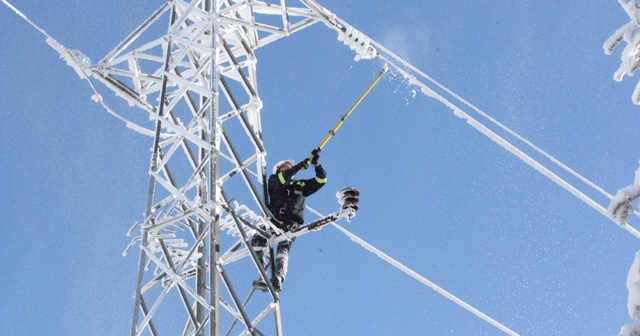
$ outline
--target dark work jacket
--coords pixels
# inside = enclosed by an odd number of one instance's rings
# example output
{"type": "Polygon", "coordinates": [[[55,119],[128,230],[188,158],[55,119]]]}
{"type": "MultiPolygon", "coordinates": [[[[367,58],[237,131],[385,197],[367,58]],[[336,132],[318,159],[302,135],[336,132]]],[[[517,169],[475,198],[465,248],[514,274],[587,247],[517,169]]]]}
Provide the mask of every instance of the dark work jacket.
{"type": "Polygon", "coordinates": [[[270,201],[269,208],[273,215],[279,220],[285,222],[294,222],[302,225],[304,221],[305,203],[305,198],[319,190],[327,182],[326,173],[321,165],[315,166],[316,177],[311,179],[301,180],[296,180],[292,177],[302,168],[302,164],[298,163],[297,165],[283,172],[279,172],[270,176],[268,182],[268,190],[270,201]]]}

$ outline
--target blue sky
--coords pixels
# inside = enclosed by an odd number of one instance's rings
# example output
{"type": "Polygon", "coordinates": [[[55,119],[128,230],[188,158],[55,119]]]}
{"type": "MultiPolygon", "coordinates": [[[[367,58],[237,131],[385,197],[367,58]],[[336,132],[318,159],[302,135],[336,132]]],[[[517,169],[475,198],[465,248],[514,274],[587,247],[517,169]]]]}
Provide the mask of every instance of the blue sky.
{"type": "MultiPolygon", "coordinates": [[[[323,150],[322,161],[329,175],[329,184],[308,202],[323,213],[336,211],[335,191],[349,185],[361,189],[360,211],[345,228],[521,335],[615,335],[623,324],[632,322],[627,313],[625,279],[638,247],[637,239],[465,123],[440,102],[415,92],[400,75],[388,73],[323,150]]],[[[138,255],[120,256],[130,239],[124,235],[134,222],[141,220],[146,202],[151,138],[132,131],[89,98],[93,93],[44,41],[44,37],[6,7],[0,5],[3,46],[0,50],[0,75],[5,85],[0,93],[1,137],[0,188],[3,192],[0,254],[5,266],[0,279],[0,330],[10,335],[123,335],[129,332],[138,255]]],[[[606,57],[601,44],[630,18],[614,0],[578,6],[555,1],[436,2],[358,0],[320,3],[366,34],[611,194],[631,183],[638,164],[638,108],[630,101],[637,77],[614,82],[621,48],[606,57]]],[[[289,273],[282,296],[284,331],[290,335],[501,335],[500,331],[356,245],[333,227],[299,238],[293,247],[289,273]]],[[[264,136],[270,165],[284,158],[303,159],[323,138],[382,68],[381,60],[353,62],[354,53],[336,39],[336,34],[319,23],[257,51],[264,136]]],[[[44,6],[26,0],[10,2],[68,48],[81,50],[93,60],[98,61],[162,4],[161,0],[132,5],[129,1],[55,1],[44,6]]],[[[114,109],[139,116],[124,103],[114,109]]],[[[606,207],[608,201],[595,193],[591,196],[606,207]]]]}

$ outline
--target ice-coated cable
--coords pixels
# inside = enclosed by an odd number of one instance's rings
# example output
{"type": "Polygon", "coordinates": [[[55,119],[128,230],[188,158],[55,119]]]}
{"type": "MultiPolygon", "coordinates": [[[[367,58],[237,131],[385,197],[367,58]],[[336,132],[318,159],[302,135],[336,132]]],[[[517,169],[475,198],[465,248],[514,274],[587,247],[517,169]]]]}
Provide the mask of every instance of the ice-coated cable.
{"type": "MultiPolygon", "coordinates": [[[[541,173],[609,219],[606,208],[598,203],[534,159],[472,117],[455,104],[433,90],[409,72],[410,71],[432,83],[462,103],[489,120],[496,125],[532,148],[572,175],[579,179],[611,200],[613,196],[605,191],[594,183],[577,173],[558,160],[491,117],[421,71],[388,50],[378,43],[372,40],[371,44],[379,50],[379,57],[409,80],[410,84],[419,86],[424,94],[438,100],[453,110],[455,115],[466,120],[468,124],[473,127],[541,173]]],[[[640,239],[640,232],[626,222],[618,226],[640,239]]]]}
{"type": "Polygon", "coordinates": [[[416,280],[434,290],[438,293],[487,322],[509,335],[517,336],[518,334],[474,307],[445,290],[409,268],[376,248],[342,227],[334,222],[332,225],[346,235],[353,241],[368,251],[373,253],[381,259],[402,271],[416,280]]]}
{"type": "MultiPolygon", "coordinates": [[[[524,143],[575,177],[579,179],[611,200],[613,196],[607,192],[560,161],[506,126],[463,98],[420,70],[374,41],[371,42],[379,50],[384,51],[378,56],[382,59],[391,63],[394,62],[389,61],[389,57],[397,61],[405,67],[425,79],[473,110],[506,132],[524,143]]],[[[394,63],[394,67],[395,69],[401,68],[394,63]]],[[[405,70],[404,73],[408,74],[405,70]]]]}
{"type": "MultiPolygon", "coordinates": [[[[441,295],[477,316],[504,332],[509,335],[516,336],[520,334],[518,334],[474,307],[450,293],[406,266],[391,257],[342,227],[334,222],[330,223],[353,241],[368,251],[374,254],[384,261],[390,264],[410,276],[424,285],[434,290],[441,295]]],[[[307,206],[310,211],[322,218],[324,216],[315,210],[307,206]]]]}
{"type": "MultiPolygon", "coordinates": [[[[375,51],[375,55],[385,62],[390,67],[398,71],[412,85],[419,86],[424,94],[438,100],[453,110],[455,115],[466,120],[473,127],[506,149],[574,195],[617,224],[608,214],[605,207],[594,201],[585,194],[535,160],[518,148],[475,119],[431,88],[416,78],[420,77],[482,116],[511,136],[517,139],[568,173],[603,195],[610,200],[613,200],[613,196],[538,147],[513,131],[461,97],[387,49],[379,43],[368,37],[363,35],[371,49],[375,51]]],[[[345,27],[349,29],[350,25],[319,5],[313,0],[303,0],[301,1],[318,13],[326,25],[332,29],[337,30],[339,36],[345,27]]],[[[618,225],[640,239],[640,232],[626,223],[618,225]]],[[[639,217],[640,213],[634,212],[639,217]]]]}
{"type": "MultiPolygon", "coordinates": [[[[95,85],[91,80],[89,75],[85,70],[82,65],[78,63],[75,57],[61,44],[51,36],[43,29],[36,24],[20,11],[6,0],[0,0],[8,7],[33,27],[46,37],[46,42],[66,60],[72,59],[76,64],[72,67],[77,71],[81,71],[83,75],[82,78],[87,80],[94,93],[93,100],[101,104],[107,112],[125,123],[127,127],[141,134],[153,137],[155,132],[137,124],[123,117],[114,111],[104,102],[95,85]]],[[[168,136],[163,134],[162,137],[166,137],[168,136]]]]}

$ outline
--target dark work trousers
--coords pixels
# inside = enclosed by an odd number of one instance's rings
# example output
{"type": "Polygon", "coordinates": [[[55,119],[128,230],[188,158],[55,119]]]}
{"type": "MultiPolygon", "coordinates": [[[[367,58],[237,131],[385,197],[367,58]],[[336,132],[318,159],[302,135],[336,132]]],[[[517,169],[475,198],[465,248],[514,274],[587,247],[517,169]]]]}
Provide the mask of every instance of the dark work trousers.
{"type": "MultiPolygon", "coordinates": [[[[275,258],[275,267],[272,273],[274,278],[276,278],[282,282],[285,280],[288,268],[288,258],[291,247],[295,238],[290,239],[292,240],[285,240],[277,244],[277,252],[275,258]]],[[[251,244],[263,266],[266,268],[264,255],[267,244],[267,239],[257,234],[252,237],[251,244]]]]}

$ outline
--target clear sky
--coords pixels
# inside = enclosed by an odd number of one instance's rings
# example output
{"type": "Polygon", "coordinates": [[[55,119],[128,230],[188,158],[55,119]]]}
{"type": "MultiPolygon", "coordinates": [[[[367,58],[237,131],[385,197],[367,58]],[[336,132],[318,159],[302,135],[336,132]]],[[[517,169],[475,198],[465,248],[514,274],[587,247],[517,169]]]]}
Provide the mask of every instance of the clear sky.
{"type": "MultiPolygon", "coordinates": [[[[521,335],[614,335],[631,320],[627,313],[626,275],[638,249],[639,240],[459,119],[444,105],[415,91],[400,75],[388,73],[323,150],[321,161],[329,174],[329,184],[307,203],[325,214],[338,210],[334,192],[351,185],[361,190],[360,211],[351,223],[341,223],[356,235],[521,335]]],[[[0,278],[0,332],[9,335],[124,335],[130,331],[138,254],[120,256],[130,239],[124,235],[134,222],[141,220],[146,202],[151,139],[129,129],[89,98],[93,93],[45,42],[43,36],[5,6],[0,4],[0,23],[3,45],[0,49],[0,115],[4,124],[0,136],[0,189],[3,193],[0,254],[4,265],[0,278]]],[[[395,1],[319,1],[331,11],[609,193],[632,183],[639,158],[640,110],[630,100],[637,76],[614,82],[613,75],[620,63],[621,46],[610,57],[603,54],[602,42],[630,19],[615,0],[573,4],[551,0],[445,2],[417,0],[395,1]]],[[[335,228],[330,228],[298,238],[292,249],[289,275],[281,293],[284,329],[286,335],[501,335],[500,331],[356,245],[335,228]]],[[[319,24],[257,50],[264,135],[270,165],[284,158],[303,159],[316,146],[383,67],[381,60],[353,61],[354,53],[336,39],[336,33],[319,24]]],[[[95,62],[101,58],[151,14],[163,1],[55,1],[44,4],[23,0],[10,2],[69,49],[80,49],[95,62]]],[[[124,114],[143,115],[124,104],[113,107],[124,114]]],[[[592,192],[592,197],[606,207],[609,200],[592,192]]]]}

